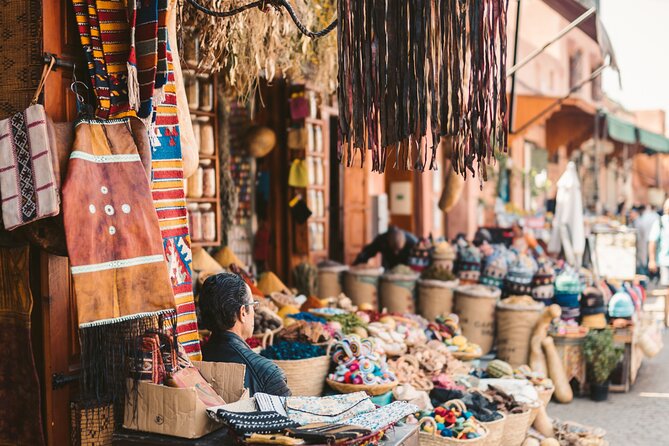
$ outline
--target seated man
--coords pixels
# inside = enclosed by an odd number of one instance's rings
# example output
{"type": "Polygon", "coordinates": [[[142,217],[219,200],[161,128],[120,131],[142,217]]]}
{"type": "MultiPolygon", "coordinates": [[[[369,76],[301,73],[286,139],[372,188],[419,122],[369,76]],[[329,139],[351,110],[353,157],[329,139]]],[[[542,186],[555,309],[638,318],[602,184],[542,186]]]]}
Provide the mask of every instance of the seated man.
{"type": "Polygon", "coordinates": [[[199,304],[204,325],[213,332],[210,340],[203,348],[204,361],[237,363],[246,365],[245,380],[245,387],[249,389],[251,397],[258,392],[281,396],[291,396],[282,370],[270,360],[259,355],[252,351],[245,341],[254,333],[254,309],[258,302],[253,300],[249,286],[237,274],[221,273],[207,278],[202,287],[199,298],[199,304]]]}

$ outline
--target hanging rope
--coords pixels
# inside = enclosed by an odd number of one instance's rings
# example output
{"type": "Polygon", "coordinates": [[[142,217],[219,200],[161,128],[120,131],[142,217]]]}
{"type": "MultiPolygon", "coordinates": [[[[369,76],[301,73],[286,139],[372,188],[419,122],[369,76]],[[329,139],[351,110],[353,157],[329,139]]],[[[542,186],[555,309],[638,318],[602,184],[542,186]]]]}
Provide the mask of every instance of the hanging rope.
{"type": "Polygon", "coordinates": [[[337,27],[337,19],[334,19],[325,29],[318,31],[309,31],[297,16],[293,8],[287,0],[257,0],[236,8],[226,11],[214,11],[198,3],[197,0],[187,0],[191,5],[201,12],[214,17],[223,18],[230,17],[256,7],[264,11],[267,6],[272,6],[279,10],[282,7],[286,9],[292,20],[300,32],[308,37],[314,39],[322,37],[328,34],[337,27]]]}

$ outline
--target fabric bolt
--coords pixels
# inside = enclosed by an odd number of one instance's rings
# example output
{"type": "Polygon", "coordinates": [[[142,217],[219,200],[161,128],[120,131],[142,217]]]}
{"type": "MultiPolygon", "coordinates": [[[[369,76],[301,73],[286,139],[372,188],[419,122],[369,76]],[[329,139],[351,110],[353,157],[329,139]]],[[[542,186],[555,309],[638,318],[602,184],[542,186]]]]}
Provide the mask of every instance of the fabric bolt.
{"type": "Polygon", "coordinates": [[[193,293],[192,272],[191,266],[192,256],[183,179],[183,166],[176,101],[176,89],[171,62],[171,54],[168,54],[170,64],[167,83],[164,87],[164,98],[154,101],[154,115],[150,138],[152,145],[151,191],[160,227],[165,255],[168,261],[170,278],[175,298],[177,314],[177,329],[178,339],[191,359],[201,360],[201,352],[193,293]]]}
{"type": "Polygon", "coordinates": [[[33,303],[30,289],[29,270],[29,247],[0,248],[0,341],[3,351],[3,360],[0,364],[0,399],[4,402],[0,407],[0,444],[15,445],[21,444],[38,446],[44,444],[41,415],[40,386],[34,360],[31,339],[31,314],[33,303]]]}
{"type": "Polygon", "coordinates": [[[347,419],[345,423],[367,428],[374,432],[384,429],[395,424],[411,414],[415,413],[419,410],[417,406],[403,401],[396,401],[388,405],[383,406],[373,411],[364,413],[347,419]]]}
{"type": "Polygon", "coordinates": [[[375,410],[375,406],[370,397],[364,392],[355,392],[355,393],[336,395],[321,397],[290,397],[286,399],[286,405],[289,419],[297,422],[302,425],[321,422],[335,423],[342,422],[350,418],[375,410]]]}
{"type": "Polygon", "coordinates": [[[10,230],[37,220],[56,215],[60,212],[60,203],[52,159],[52,149],[47,132],[46,113],[40,104],[31,106],[26,110],[0,122],[0,195],[2,199],[2,216],[5,229],[10,230]]]}
{"type": "Polygon", "coordinates": [[[128,94],[128,61],[130,53],[130,36],[126,0],[72,0],[81,43],[85,53],[92,85],[98,100],[96,116],[102,119],[119,118],[136,115],[130,108],[128,94]]]}
{"type": "Polygon", "coordinates": [[[131,46],[128,64],[129,68],[128,85],[130,106],[136,110],[139,118],[144,119],[151,117],[153,111],[152,102],[156,77],[158,58],[158,0],[129,0],[128,8],[131,12],[131,46]]]}
{"type": "Polygon", "coordinates": [[[108,121],[84,120],[77,122],[75,130],[76,135],[63,188],[63,212],[66,239],[77,302],[78,321],[81,328],[169,312],[174,309],[174,295],[170,286],[167,267],[158,230],[158,220],[152,205],[148,180],[130,130],[130,125],[127,119],[108,121]]]}

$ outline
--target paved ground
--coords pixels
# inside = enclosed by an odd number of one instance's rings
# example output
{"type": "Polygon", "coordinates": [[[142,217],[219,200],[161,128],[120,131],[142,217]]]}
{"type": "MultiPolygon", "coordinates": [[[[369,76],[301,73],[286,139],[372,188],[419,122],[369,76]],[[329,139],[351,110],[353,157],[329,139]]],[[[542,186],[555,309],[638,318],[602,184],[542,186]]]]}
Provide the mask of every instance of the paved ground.
{"type": "Polygon", "coordinates": [[[627,394],[611,393],[608,401],[599,403],[592,402],[587,397],[575,399],[571,404],[565,405],[551,403],[548,408],[548,412],[551,417],[579,422],[583,424],[602,427],[608,432],[606,438],[612,446],[652,446],[669,445],[669,332],[664,332],[664,350],[654,358],[644,360],[637,381],[627,394]]]}

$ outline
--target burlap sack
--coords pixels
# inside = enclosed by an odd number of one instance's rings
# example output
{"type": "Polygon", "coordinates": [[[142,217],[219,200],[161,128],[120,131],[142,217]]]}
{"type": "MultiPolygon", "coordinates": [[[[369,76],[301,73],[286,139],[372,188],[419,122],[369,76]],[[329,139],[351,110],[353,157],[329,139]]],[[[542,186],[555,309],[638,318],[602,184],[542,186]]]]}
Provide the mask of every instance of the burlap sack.
{"type": "Polygon", "coordinates": [[[415,292],[418,275],[409,275],[387,274],[381,278],[380,287],[381,307],[392,313],[415,313],[415,292]]]}
{"type": "Polygon", "coordinates": [[[487,354],[492,348],[494,344],[495,324],[495,310],[497,302],[501,295],[501,290],[497,288],[480,285],[464,285],[456,288],[454,292],[454,312],[459,316],[461,329],[464,336],[470,341],[477,344],[481,347],[483,354],[487,354]]]}
{"type": "Polygon", "coordinates": [[[343,273],[348,270],[348,266],[343,265],[337,266],[318,267],[318,296],[322,299],[339,296],[343,291],[343,273]]]}
{"type": "Polygon", "coordinates": [[[380,276],[383,274],[383,267],[376,269],[351,269],[344,274],[344,292],[352,301],[354,305],[359,306],[362,304],[370,304],[376,308],[378,305],[378,285],[380,276]]]}
{"type": "Polygon", "coordinates": [[[458,284],[457,280],[450,281],[428,280],[418,280],[418,310],[419,314],[430,321],[434,321],[438,316],[451,314],[453,310],[453,293],[458,284]]]}
{"type": "Polygon", "coordinates": [[[533,330],[544,309],[544,304],[537,302],[532,304],[514,305],[510,305],[502,301],[497,304],[496,313],[497,357],[515,367],[529,363],[530,342],[533,330]]]}

